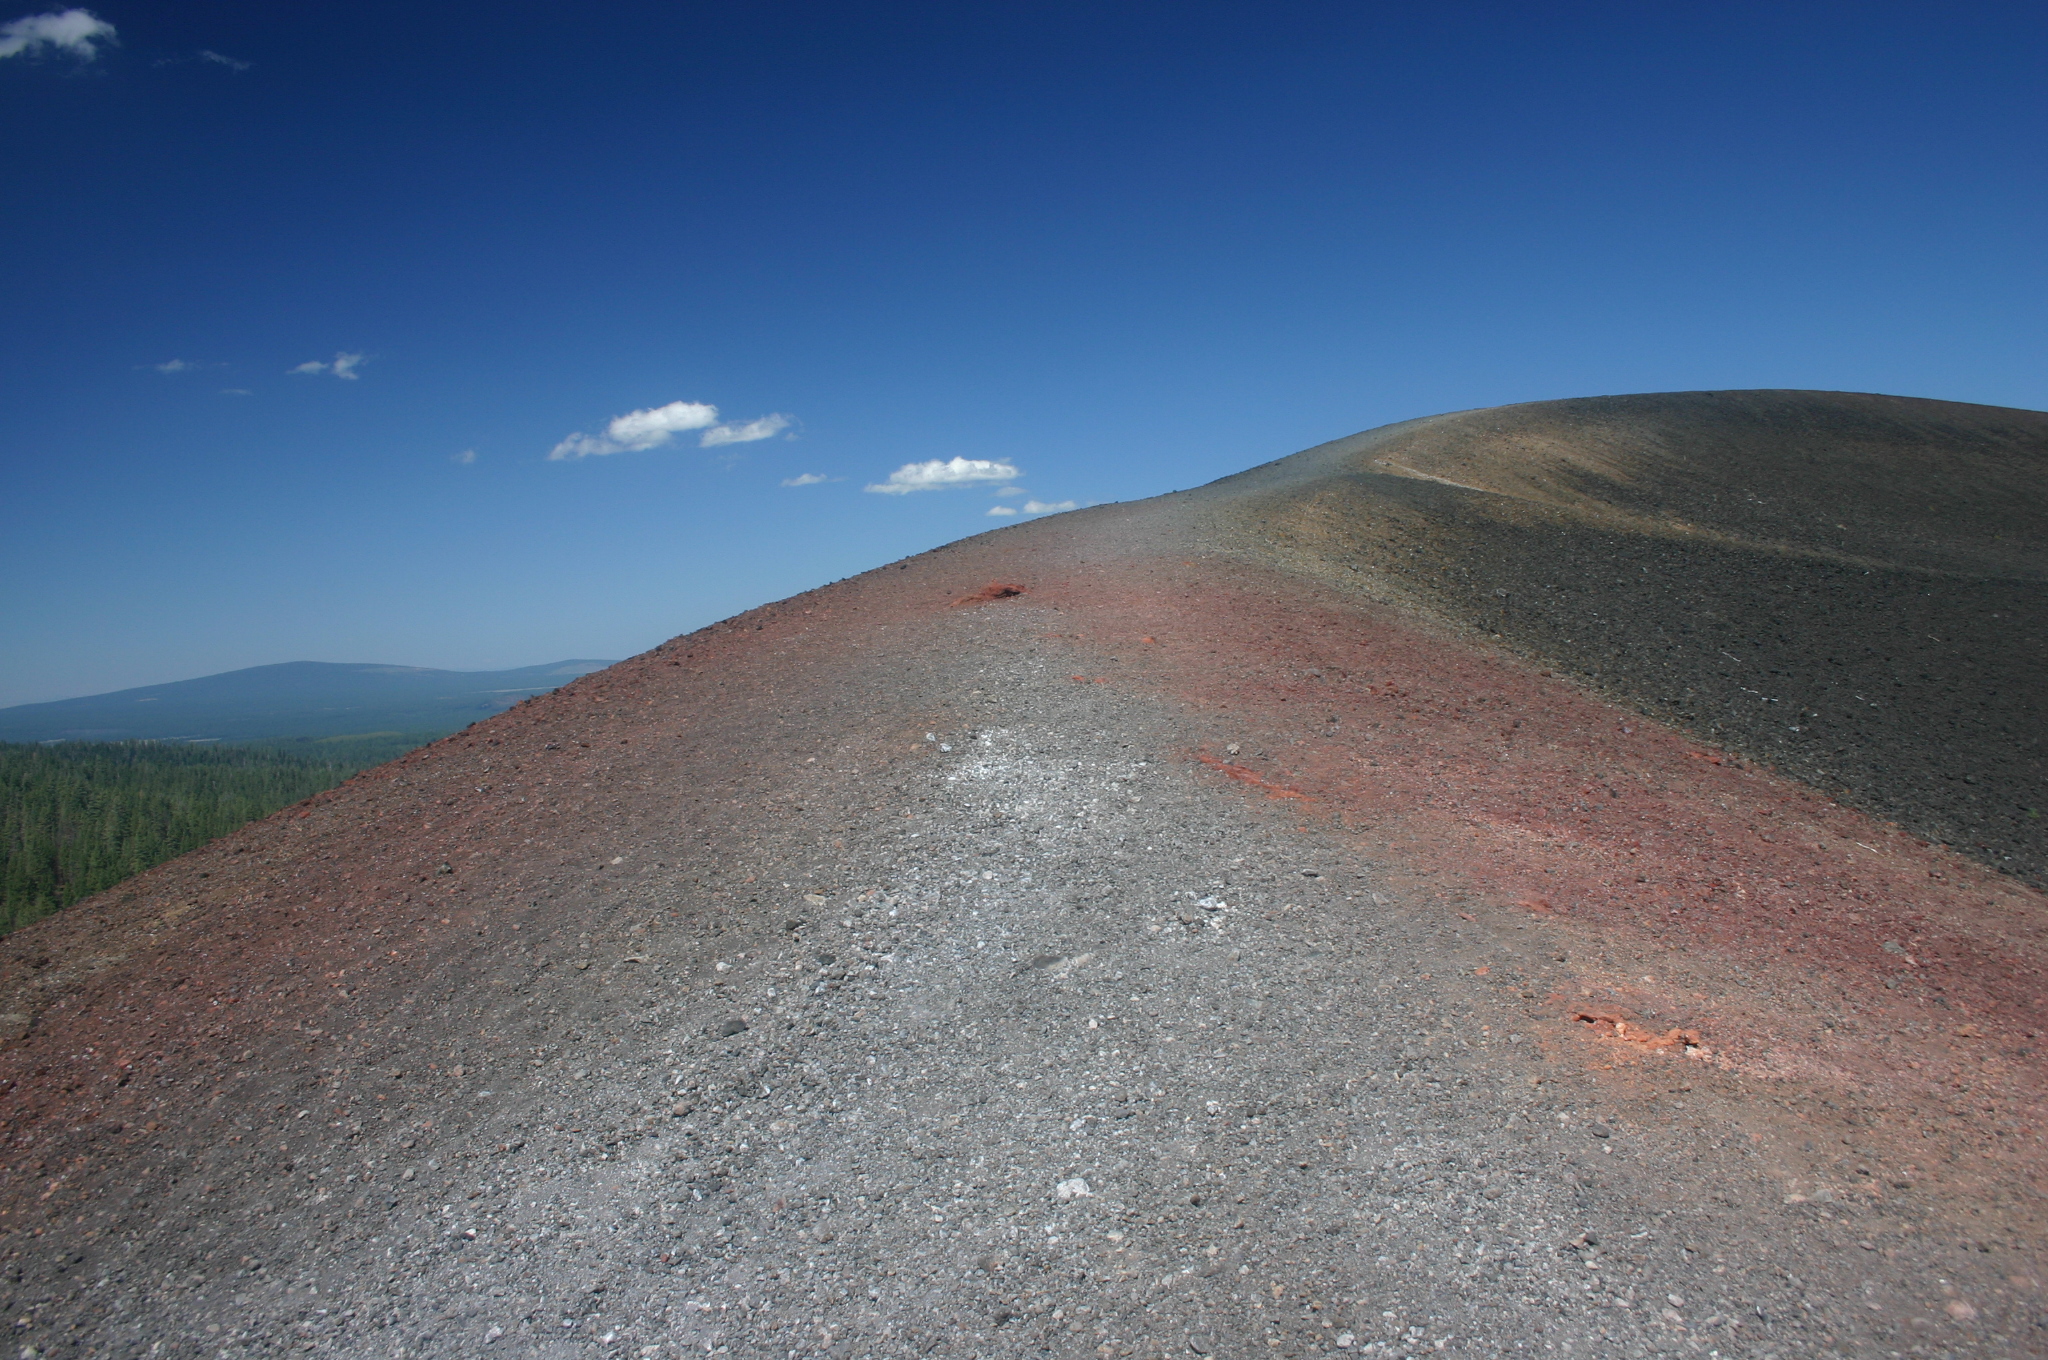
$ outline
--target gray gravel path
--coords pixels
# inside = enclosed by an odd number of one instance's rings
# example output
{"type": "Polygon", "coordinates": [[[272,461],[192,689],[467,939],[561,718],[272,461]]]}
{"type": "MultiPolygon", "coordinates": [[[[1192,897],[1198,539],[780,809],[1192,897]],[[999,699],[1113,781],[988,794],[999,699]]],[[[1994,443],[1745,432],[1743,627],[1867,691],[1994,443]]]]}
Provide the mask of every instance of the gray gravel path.
{"type": "Polygon", "coordinates": [[[813,742],[822,814],[789,809],[753,844],[631,843],[590,930],[565,929],[547,982],[509,968],[494,1002],[433,1024],[511,1038],[475,1069],[417,1070],[434,1048],[393,1046],[384,1118],[322,1120],[197,1152],[187,1177],[262,1164],[271,1178],[204,1211],[160,1200],[160,1221],[90,1251],[18,1255],[10,1302],[28,1355],[636,1356],[2003,1355],[2039,1352],[2033,1310],[1994,1259],[1891,1211],[1820,1196],[1792,1204],[1743,1132],[1739,1094],[1708,1066],[1676,1058],[1655,1116],[1607,1103],[1578,1065],[1544,1057],[1562,1022],[1542,997],[1560,945],[1544,926],[1471,922],[1341,843],[1184,758],[1209,733],[1184,712],[1058,673],[1032,640],[1057,622],[1029,603],[946,615],[900,682],[907,712],[943,713],[908,764],[873,765],[852,725],[813,742]]]}

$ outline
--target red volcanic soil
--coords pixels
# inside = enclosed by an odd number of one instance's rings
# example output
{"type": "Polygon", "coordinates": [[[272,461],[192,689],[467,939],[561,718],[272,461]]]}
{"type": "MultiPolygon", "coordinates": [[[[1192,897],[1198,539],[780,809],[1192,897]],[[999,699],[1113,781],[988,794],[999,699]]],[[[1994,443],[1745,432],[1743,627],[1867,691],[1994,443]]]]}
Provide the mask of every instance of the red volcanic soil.
{"type": "MultiPolygon", "coordinates": [[[[605,1229],[637,1243],[634,1308],[659,1311],[713,1259],[690,1223],[753,1224],[771,1243],[836,1174],[833,1213],[860,1204],[870,1239],[809,1220],[785,1271],[892,1274],[913,1229],[883,1192],[930,1198],[940,1246],[976,1182],[933,1141],[984,1117],[986,1146],[1032,1124],[1019,1064],[1149,1063],[1085,1087],[1149,1101],[1200,1083],[1273,1083],[1308,1062],[1291,1120],[1369,1181],[1420,1143],[1368,1147],[1362,1128],[1459,1091],[1479,1143],[1527,1140],[1590,1109],[1674,1141],[1613,1193],[1616,1215],[1754,1192],[1740,1213],[1687,1209],[1699,1255],[1806,1275],[1833,1314],[1774,1346],[1901,1345],[1924,1323],[1958,1351],[2021,1353],[2039,1281],[2045,905],[2033,888],[1603,693],[1379,578],[1359,584],[1215,533],[1214,503],[1169,498],[1060,516],[989,534],[717,624],[529,702],[14,935],[1,946],[1,1237],[40,1345],[111,1353],[193,1302],[67,1293],[65,1272],[205,1272],[226,1320],[272,1250],[334,1267],[323,1286],[406,1329],[468,1287],[414,1238],[452,1221],[407,1193],[467,1203],[444,1158],[512,1219],[580,1165],[573,1137],[603,1125],[612,1148],[677,1124],[697,1141],[646,1164],[700,1168],[605,1229]],[[974,1092],[910,1127],[911,1094],[777,1182],[762,1159],[800,1136],[801,1108],[772,1093],[888,1071],[974,1092]],[[1246,999],[1200,1004],[1150,1038],[1113,1040],[1153,966],[1169,1000],[1267,969],[1246,999]],[[1409,1036],[1455,1026],[1468,1068],[1422,1092],[1409,1036]],[[1210,939],[1226,891],[1243,916],[1234,946],[1154,964],[1149,940],[1210,939]],[[1271,1030],[1216,1067],[1182,1040],[1225,1018],[1271,1030]],[[878,979],[956,933],[963,951],[892,993],[878,979]],[[1052,778],[1049,753],[1086,741],[1113,774],[1052,778]],[[1865,1255],[1806,1267],[1812,1233],[1861,1233],[1865,1255]],[[1903,1300],[1885,1323],[1858,1311],[1855,1281],[1881,1278],[1903,1300]],[[1107,831],[1103,789],[1163,780],[1107,831]],[[642,1063],[659,1096],[591,1086],[642,1063]],[[1047,1049],[1076,1006],[1092,1007],[1078,1048],[1047,1049]],[[317,1209],[347,1165],[354,1210],[317,1209]],[[1005,912],[1034,925],[987,953],[1005,912]],[[948,787],[1022,788],[999,806],[948,787]],[[959,1050],[985,1024],[997,1050],[959,1050]]],[[[1053,1300],[1103,1318],[1105,1344],[1177,1351],[1234,1327],[1079,1259],[1080,1229],[1045,1227],[1045,1284],[1010,1280],[1031,1254],[1012,1244],[848,1324],[880,1354],[958,1316],[985,1354],[1037,1353],[1053,1300]]],[[[1400,1210],[1308,1198],[1268,1213],[1212,1187],[1312,1161],[1277,1149],[1159,1180],[1157,1208],[1131,1190],[1112,1254],[1215,1199],[1246,1236],[1205,1261],[1309,1262],[1370,1326],[1402,1288],[1449,1296],[1420,1265],[1381,1279],[1400,1210]],[[1329,1217],[1327,1244],[1290,1231],[1303,1214],[1329,1217]]],[[[1161,1124],[1155,1161],[1091,1163],[1073,1143],[1133,1112],[1077,1106],[1005,1157],[1043,1168],[1067,1214],[1198,1155],[1181,1123],[1161,1124]]],[[[597,1188],[501,1239],[484,1274],[541,1293],[562,1269],[542,1246],[595,1210],[597,1188]]],[[[1521,1151],[1514,1194],[1591,1194],[1577,1152],[1521,1151]]],[[[1280,1354],[1322,1348],[1323,1301],[1305,1314],[1280,1354]]],[[[846,1302],[829,1289],[788,1304],[792,1330],[846,1302]]],[[[692,1302],[687,1347],[734,1338],[692,1302]]],[[[1556,1233],[1557,1199],[1498,1232],[1556,1233]]],[[[1678,1305],[1641,1326],[1707,1335],[1678,1305]]],[[[1533,1312],[1497,1335],[1557,1336],[1533,1312]]],[[[1268,1104],[1254,1089],[1240,1127],[1253,1140],[1268,1104]]],[[[1463,1251],[1472,1210],[1432,1250],[1463,1251]]],[[[1561,1334],[1606,1338],[1620,1312],[1561,1334]]]]}
{"type": "Polygon", "coordinates": [[[2040,976],[2048,945],[2042,896],[2022,884],[1494,651],[1240,563],[1154,561],[1129,574],[1094,571],[1035,586],[1076,622],[1069,641],[1106,683],[1128,685],[1197,710],[1214,737],[1191,757],[1268,798],[1301,804],[1293,815],[1325,819],[1460,909],[1540,915],[1560,936],[1630,963],[1582,961],[1567,1009],[1602,1008],[1699,1029],[1714,1060],[1756,1075],[1814,1077],[1891,1098],[1961,1079],[1995,1082],[2033,1118],[2038,1097],[2025,1056],[2048,1025],[2040,976]]]}
{"type": "MultiPolygon", "coordinates": [[[[2036,1184],[2042,1093],[2032,1056],[2048,1025],[2041,975],[2048,958],[2048,902],[2022,884],[1498,652],[1269,570],[1217,558],[1090,560],[1084,570],[1062,569],[1051,552],[1033,598],[1056,606],[1073,629],[1060,637],[1093,682],[1127,687],[1181,706],[1207,738],[1184,753],[1203,767],[1289,809],[1283,815],[1330,824],[1451,911],[1538,916],[1573,957],[1574,982],[1550,999],[1558,1014],[1614,1015],[1652,1039],[1680,1026],[1703,1037],[1691,1056],[1759,1078],[1795,1078],[1886,1104],[1913,1104],[1946,1123],[1966,1085],[1970,1112],[1992,1110],[2026,1137],[2003,1141],[1962,1124],[1946,1131],[2036,1184]]],[[[1572,1057],[1629,1075],[1636,1046],[1616,1042],[1612,1022],[1587,1024],[1572,1057]]]]}

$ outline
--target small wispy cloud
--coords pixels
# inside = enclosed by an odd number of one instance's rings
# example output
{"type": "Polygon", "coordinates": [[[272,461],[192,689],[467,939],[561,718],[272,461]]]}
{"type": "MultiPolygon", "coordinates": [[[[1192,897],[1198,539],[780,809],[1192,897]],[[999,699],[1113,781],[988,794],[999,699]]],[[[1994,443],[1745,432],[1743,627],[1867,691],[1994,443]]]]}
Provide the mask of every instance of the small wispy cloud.
{"type": "Polygon", "coordinates": [[[1026,501],[1021,508],[1004,505],[992,506],[985,514],[995,517],[1013,517],[1019,515],[1040,515],[1064,512],[1079,508],[1076,501],[1045,502],[1034,498],[1026,501]]]}
{"type": "Polygon", "coordinates": [[[94,43],[115,43],[116,29],[87,10],[75,8],[64,11],[25,16],[0,26],[0,58],[39,53],[46,48],[62,52],[81,61],[94,61],[99,53],[94,43]]]}
{"type": "Polygon", "coordinates": [[[748,422],[720,424],[706,430],[700,439],[700,447],[707,448],[739,443],[753,442],[770,438],[788,428],[792,423],[790,418],[779,413],[765,416],[748,422]]]}
{"type": "Polygon", "coordinates": [[[652,449],[670,443],[677,434],[700,431],[699,447],[710,448],[769,439],[794,424],[791,417],[776,412],[747,422],[720,422],[718,408],[707,403],[679,401],[635,411],[612,419],[600,436],[577,431],[558,443],[547,456],[552,462],[652,449]]]}
{"type": "Polygon", "coordinates": [[[229,395],[250,396],[254,394],[250,389],[238,388],[222,389],[222,395],[229,395]]]}
{"type": "Polygon", "coordinates": [[[1008,482],[1020,476],[1019,470],[1007,461],[972,459],[957,456],[949,460],[932,460],[904,465],[891,474],[887,481],[868,485],[865,491],[886,494],[899,494],[992,482],[1008,482]]]}
{"type": "Polygon", "coordinates": [[[298,365],[289,370],[290,374],[316,375],[330,372],[336,378],[353,381],[359,379],[358,368],[366,362],[366,356],[360,353],[338,352],[332,362],[310,361],[298,365]]]}
{"type": "Polygon", "coordinates": [[[161,373],[172,374],[187,371],[198,367],[198,365],[181,359],[176,358],[148,366],[161,373]]]}
{"type": "Polygon", "coordinates": [[[578,431],[561,440],[549,453],[549,460],[560,461],[651,449],[668,443],[679,433],[705,429],[718,423],[717,407],[708,404],[677,401],[658,407],[636,410],[611,419],[602,435],[594,436],[578,431]]]}
{"type": "Polygon", "coordinates": [[[198,54],[201,60],[222,65],[239,72],[250,69],[251,63],[244,61],[238,60],[211,50],[203,49],[198,54]]]}
{"type": "Polygon", "coordinates": [[[461,451],[451,455],[450,460],[459,465],[471,465],[477,461],[477,452],[473,448],[461,451]]]}
{"type": "Polygon", "coordinates": [[[841,479],[832,478],[823,474],[813,473],[804,473],[792,478],[783,478],[780,484],[784,487],[800,487],[819,484],[841,479]]]}

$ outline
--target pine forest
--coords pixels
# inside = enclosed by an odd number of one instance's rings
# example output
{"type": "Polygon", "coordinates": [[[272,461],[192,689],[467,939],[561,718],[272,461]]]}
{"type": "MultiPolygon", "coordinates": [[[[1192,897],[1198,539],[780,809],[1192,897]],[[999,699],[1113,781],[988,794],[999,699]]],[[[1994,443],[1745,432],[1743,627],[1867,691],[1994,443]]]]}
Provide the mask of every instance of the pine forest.
{"type": "Polygon", "coordinates": [[[193,745],[147,742],[20,744],[0,743],[0,932],[11,931],[246,824],[334,786],[360,770],[396,757],[438,734],[392,733],[352,738],[249,745],[193,745]]]}

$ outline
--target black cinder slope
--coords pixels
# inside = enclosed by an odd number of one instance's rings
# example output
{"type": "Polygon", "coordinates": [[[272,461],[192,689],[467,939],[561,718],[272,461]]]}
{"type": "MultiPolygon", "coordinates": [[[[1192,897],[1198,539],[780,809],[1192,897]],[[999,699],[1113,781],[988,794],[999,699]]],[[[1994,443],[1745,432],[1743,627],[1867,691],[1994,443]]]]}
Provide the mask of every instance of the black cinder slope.
{"type": "Polygon", "coordinates": [[[2048,552],[2048,413],[1877,395],[1796,390],[1631,395],[1536,403],[1452,414],[1385,427],[1280,460],[1197,491],[1217,536],[1244,554],[1450,620],[1662,718],[2040,885],[2048,881],[2048,552]]]}

